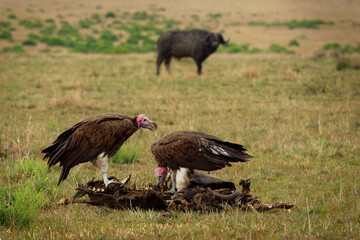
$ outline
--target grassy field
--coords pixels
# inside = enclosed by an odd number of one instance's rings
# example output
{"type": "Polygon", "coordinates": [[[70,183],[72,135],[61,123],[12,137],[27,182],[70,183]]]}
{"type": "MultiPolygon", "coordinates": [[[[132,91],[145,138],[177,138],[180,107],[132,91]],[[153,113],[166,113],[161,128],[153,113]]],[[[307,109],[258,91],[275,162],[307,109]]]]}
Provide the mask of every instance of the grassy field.
{"type": "MultiPolygon", "coordinates": [[[[40,34],[41,29],[26,29],[18,20],[39,19],[46,25],[45,19],[54,18],[58,29],[63,19],[73,26],[98,12],[103,20],[94,28],[100,31],[79,29],[84,36],[89,32],[100,39],[101,28],[117,19],[104,19],[105,14],[112,10],[119,16],[127,10],[132,17],[137,12],[158,13],[166,20],[180,21],[177,28],[206,27],[213,31],[224,31],[224,36],[240,46],[247,43],[252,48],[266,49],[273,43],[292,49],[296,54],[275,54],[264,51],[254,54],[237,54],[215,53],[203,63],[203,76],[197,76],[195,63],[189,59],[171,62],[171,75],[162,67],[160,77],[155,76],[155,53],[129,54],[90,54],[68,53],[69,47],[50,46],[38,41],[36,46],[21,45],[26,54],[0,53],[0,182],[0,239],[117,239],[152,238],[199,239],[357,239],[360,233],[360,91],[359,53],[354,53],[332,57],[318,52],[327,43],[356,46],[359,42],[359,14],[355,11],[358,1],[350,1],[342,5],[337,1],[328,1],[326,11],[322,2],[303,1],[292,4],[279,0],[276,5],[263,1],[247,3],[226,1],[221,2],[209,0],[206,6],[186,0],[183,4],[158,1],[157,5],[143,1],[135,2],[121,1],[121,9],[116,1],[107,1],[101,4],[93,0],[81,2],[70,1],[54,2],[34,0],[26,5],[16,0],[10,2],[0,1],[2,15],[1,22],[12,22],[11,26],[0,25],[0,31],[10,31],[13,39],[0,39],[0,49],[22,44],[29,33],[40,34]],[[141,129],[127,141],[122,152],[110,163],[109,174],[121,178],[132,174],[131,183],[140,187],[155,182],[154,171],[156,164],[150,150],[151,144],[167,133],[178,130],[193,130],[202,131],[245,146],[254,157],[250,162],[235,164],[231,167],[211,173],[216,177],[238,183],[240,179],[250,178],[252,182],[252,194],[261,198],[264,203],[286,202],[296,204],[291,211],[279,210],[261,213],[230,210],[220,213],[136,211],[125,211],[82,205],[57,206],[56,201],[73,196],[77,184],[101,177],[91,164],[83,164],[72,169],[67,180],[58,187],[57,182],[61,169],[57,166],[48,171],[41,152],[64,130],[83,119],[103,112],[117,112],[132,116],[144,113],[159,125],[156,133],[141,129]],[[273,26],[277,20],[283,25],[294,19],[301,20],[318,18],[331,23],[314,29],[273,26]],[[337,71],[342,60],[353,66],[337,71]],[[288,46],[289,41],[296,39],[301,46],[288,46]],[[126,154],[127,160],[120,160],[126,154]]],[[[115,45],[128,40],[129,34],[109,28],[119,37],[115,45]]]]}
{"type": "Polygon", "coordinates": [[[281,58],[274,56],[267,59],[249,57],[237,58],[218,54],[205,63],[206,70],[203,76],[197,77],[192,61],[174,62],[172,75],[164,74],[157,78],[154,74],[154,55],[92,56],[74,55],[70,56],[25,56],[7,55],[1,57],[1,153],[1,186],[12,190],[28,180],[32,184],[42,184],[46,203],[28,226],[20,229],[15,225],[1,226],[0,235],[4,240],[9,237],[52,238],[82,237],[86,238],[141,237],[212,238],[229,237],[246,238],[353,238],[358,236],[360,228],[359,173],[359,72],[355,70],[336,71],[334,59],[300,59],[295,57],[281,58]],[[141,186],[154,181],[153,170],[156,166],[150,151],[150,145],[166,133],[177,130],[199,130],[219,136],[227,140],[244,144],[252,155],[257,156],[252,161],[214,172],[213,176],[236,182],[241,178],[251,178],[253,183],[253,194],[258,195],[266,203],[285,201],[297,205],[291,212],[279,211],[261,214],[234,210],[221,213],[200,214],[195,212],[183,213],[172,212],[170,216],[164,217],[162,212],[144,211],[121,211],[78,205],[59,207],[54,203],[63,197],[71,197],[78,182],[86,182],[95,176],[100,177],[91,164],[80,166],[72,170],[68,179],[60,187],[55,186],[61,169],[56,167],[48,173],[42,173],[41,169],[47,168],[41,160],[41,149],[50,144],[59,133],[78,121],[94,114],[114,111],[133,116],[139,113],[145,113],[159,124],[158,132],[139,131],[125,144],[130,148],[140,148],[138,160],[132,164],[111,163],[109,174],[121,177],[132,174],[132,183],[141,186]],[[28,161],[36,165],[40,170],[29,167],[28,161]]]}

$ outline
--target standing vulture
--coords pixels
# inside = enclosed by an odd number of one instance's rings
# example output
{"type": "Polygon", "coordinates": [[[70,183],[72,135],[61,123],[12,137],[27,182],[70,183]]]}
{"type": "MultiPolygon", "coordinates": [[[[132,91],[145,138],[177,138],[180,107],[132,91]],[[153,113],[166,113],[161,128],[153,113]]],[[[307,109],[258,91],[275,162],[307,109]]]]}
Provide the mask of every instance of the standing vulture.
{"type": "Polygon", "coordinates": [[[217,137],[200,132],[190,131],[176,131],[178,132],[173,132],[163,137],[151,146],[151,150],[158,164],[158,168],[155,169],[155,173],[157,180],[157,184],[160,185],[164,183],[169,167],[172,171],[172,187],[170,192],[174,192],[178,189],[186,188],[190,181],[194,169],[207,171],[211,171],[224,168],[226,166],[231,166],[230,162],[245,162],[252,156],[246,153],[246,149],[241,145],[224,141],[217,137]],[[176,183],[180,184],[180,181],[182,186],[177,186],[176,183]]]}
{"type": "Polygon", "coordinates": [[[157,128],[156,124],[143,114],[133,118],[117,113],[104,113],[86,119],[76,124],[58,136],[52,145],[42,151],[45,155],[44,160],[48,158],[48,164],[49,168],[59,162],[62,169],[59,180],[58,185],[67,178],[70,169],[79,164],[91,161],[99,170],[103,177],[104,182],[106,186],[115,180],[109,180],[107,176],[108,162],[108,158],[112,157],[120,148],[127,139],[140,128],[147,128],[154,132],[157,128]]]}

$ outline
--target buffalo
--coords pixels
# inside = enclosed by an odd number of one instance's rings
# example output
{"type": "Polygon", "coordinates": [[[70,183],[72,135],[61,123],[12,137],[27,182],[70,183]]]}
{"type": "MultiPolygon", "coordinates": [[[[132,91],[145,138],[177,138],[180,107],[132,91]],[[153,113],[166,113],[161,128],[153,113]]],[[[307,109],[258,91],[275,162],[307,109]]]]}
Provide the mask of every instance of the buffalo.
{"type": "Polygon", "coordinates": [[[217,49],[220,44],[226,45],[230,41],[224,41],[223,36],[219,33],[213,33],[201,30],[193,30],[189,31],[168,31],[161,35],[157,41],[157,45],[158,55],[156,65],[157,63],[157,75],[161,74],[160,73],[160,67],[161,63],[165,60],[165,65],[168,72],[170,63],[172,56],[179,59],[185,57],[192,57],[195,61],[197,65],[197,73],[200,75],[202,72],[202,62],[211,54],[217,49]]]}

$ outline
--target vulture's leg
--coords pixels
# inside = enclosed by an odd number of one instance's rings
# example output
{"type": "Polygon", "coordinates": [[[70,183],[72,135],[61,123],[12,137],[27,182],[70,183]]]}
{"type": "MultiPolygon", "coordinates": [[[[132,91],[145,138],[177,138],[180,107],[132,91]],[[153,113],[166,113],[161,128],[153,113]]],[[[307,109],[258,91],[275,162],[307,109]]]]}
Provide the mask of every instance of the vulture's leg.
{"type": "Polygon", "coordinates": [[[172,188],[167,192],[174,193],[176,192],[176,177],[177,171],[176,169],[172,169],[172,173],[171,177],[172,183],[172,188]]]}
{"type": "Polygon", "coordinates": [[[95,166],[99,169],[100,173],[103,177],[103,180],[106,187],[111,183],[116,182],[118,181],[114,180],[109,180],[107,175],[108,163],[108,157],[104,154],[106,153],[101,153],[93,162],[95,166]]]}

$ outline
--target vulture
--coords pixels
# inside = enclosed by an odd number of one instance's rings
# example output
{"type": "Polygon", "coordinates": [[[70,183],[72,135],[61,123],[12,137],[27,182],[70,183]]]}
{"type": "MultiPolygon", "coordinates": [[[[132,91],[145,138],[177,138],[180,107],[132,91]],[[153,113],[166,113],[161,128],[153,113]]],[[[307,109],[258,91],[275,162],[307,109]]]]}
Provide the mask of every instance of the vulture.
{"type": "Polygon", "coordinates": [[[161,185],[164,183],[169,167],[172,171],[171,181],[172,179],[172,187],[170,192],[174,192],[178,189],[186,188],[189,185],[191,177],[195,170],[212,171],[224,168],[226,166],[231,166],[230,162],[245,162],[253,156],[246,153],[247,150],[241,145],[225,141],[217,137],[200,132],[192,131],[177,131],[166,135],[160,139],[151,146],[151,150],[159,166],[155,170],[155,174],[157,181],[157,185],[161,185]]]}
{"type": "Polygon", "coordinates": [[[47,165],[50,167],[59,163],[62,169],[58,183],[58,185],[67,178],[70,169],[79,164],[91,161],[101,173],[106,186],[116,180],[109,180],[107,176],[108,162],[108,158],[112,157],[120,148],[127,139],[140,128],[146,128],[155,131],[158,125],[143,114],[133,118],[117,113],[104,113],[86,119],[76,124],[59,135],[52,145],[41,151],[45,154],[44,160],[48,159],[47,165]]]}

